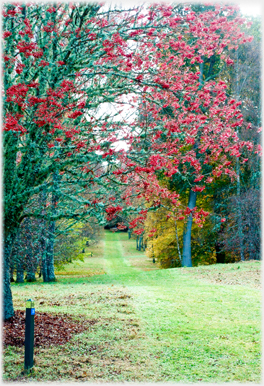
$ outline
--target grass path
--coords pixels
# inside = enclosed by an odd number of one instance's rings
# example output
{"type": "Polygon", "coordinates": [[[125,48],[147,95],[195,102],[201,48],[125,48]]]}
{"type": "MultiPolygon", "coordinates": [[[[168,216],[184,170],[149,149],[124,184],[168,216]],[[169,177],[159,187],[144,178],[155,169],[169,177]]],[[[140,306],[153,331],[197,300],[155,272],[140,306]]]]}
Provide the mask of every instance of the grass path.
{"type": "MultiPolygon", "coordinates": [[[[35,293],[36,303],[45,300],[41,310],[51,312],[64,312],[96,319],[97,323],[88,331],[75,337],[72,342],[63,346],[36,350],[37,366],[32,378],[36,380],[51,380],[116,382],[125,381],[163,382],[167,381],[184,383],[197,382],[221,383],[226,382],[260,383],[261,361],[260,355],[261,303],[261,294],[259,290],[249,285],[222,285],[211,283],[196,276],[204,268],[176,269],[159,270],[142,252],[135,251],[135,240],[128,240],[126,233],[117,233],[105,232],[104,243],[94,250],[94,258],[85,258],[83,262],[75,263],[67,268],[56,284],[13,284],[14,302],[17,308],[21,307],[24,298],[35,293]],[[94,275],[90,274],[92,269],[96,270],[94,275]],[[58,306],[54,307],[54,298],[58,306]],[[88,276],[80,273],[89,272],[88,276]]],[[[8,348],[5,353],[5,369],[6,379],[16,380],[21,366],[21,349],[8,348]]],[[[232,275],[236,265],[231,265],[205,267],[214,275],[218,273],[232,275]]],[[[241,272],[246,275],[260,268],[260,262],[252,262],[241,265],[241,272]]]]}
{"type": "Polygon", "coordinates": [[[153,339],[152,346],[156,350],[155,361],[159,360],[159,371],[164,379],[184,382],[209,381],[252,381],[257,380],[251,371],[255,368],[259,372],[260,358],[257,347],[256,337],[260,331],[260,294],[258,290],[236,286],[220,286],[198,280],[182,273],[180,269],[160,270],[136,273],[134,267],[128,267],[122,254],[121,241],[127,237],[120,233],[113,235],[109,233],[106,237],[106,248],[108,261],[115,261],[115,275],[125,274],[125,278],[119,277],[120,283],[125,283],[134,296],[137,313],[141,316],[146,332],[153,339]]]}
{"type": "Polygon", "coordinates": [[[104,257],[106,265],[106,270],[108,275],[115,276],[128,273],[131,271],[131,267],[128,263],[123,254],[121,244],[118,235],[119,234],[107,232],[105,235],[105,240],[104,257]]]}

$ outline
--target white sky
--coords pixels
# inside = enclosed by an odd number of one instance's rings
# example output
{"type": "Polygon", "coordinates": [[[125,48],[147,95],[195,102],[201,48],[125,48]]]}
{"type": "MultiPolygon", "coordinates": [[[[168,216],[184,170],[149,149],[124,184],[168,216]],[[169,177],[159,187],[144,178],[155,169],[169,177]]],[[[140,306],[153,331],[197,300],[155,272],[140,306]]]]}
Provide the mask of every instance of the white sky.
{"type": "Polygon", "coordinates": [[[263,10],[262,4],[259,2],[254,2],[250,3],[247,1],[248,2],[238,3],[242,14],[250,16],[257,16],[262,14],[263,10]]]}
{"type": "MultiPolygon", "coordinates": [[[[251,0],[253,1],[247,0],[214,0],[209,3],[216,3],[218,2],[226,4],[238,4],[243,12],[244,13],[250,15],[257,15],[261,14],[262,5],[262,1],[260,0],[251,0]]],[[[132,6],[136,4],[142,4],[143,2],[148,3],[152,3],[167,2],[166,1],[156,0],[157,1],[149,0],[105,0],[105,3],[120,4],[127,7],[132,6]]],[[[179,2],[180,3],[188,3],[189,0],[174,0],[175,3],[179,2]]],[[[201,0],[191,0],[193,1],[189,1],[191,3],[202,3],[206,1],[201,0]]],[[[169,3],[172,0],[168,0],[169,3]]]]}

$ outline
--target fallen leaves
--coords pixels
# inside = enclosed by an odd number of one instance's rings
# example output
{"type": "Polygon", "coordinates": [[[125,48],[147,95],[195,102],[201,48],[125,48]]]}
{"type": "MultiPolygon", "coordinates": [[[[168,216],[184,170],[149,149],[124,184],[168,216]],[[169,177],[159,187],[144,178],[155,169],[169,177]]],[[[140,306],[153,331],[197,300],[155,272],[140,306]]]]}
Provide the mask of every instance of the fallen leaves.
{"type": "MultiPolygon", "coordinates": [[[[35,314],[34,323],[35,324],[34,331],[34,346],[37,347],[41,346],[46,347],[54,345],[60,345],[64,344],[70,340],[74,334],[80,333],[88,329],[89,327],[97,322],[96,320],[89,320],[85,319],[79,320],[74,320],[69,314],[52,314],[44,312],[39,312],[35,314]]],[[[25,311],[16,310],[13,317],[3,323],[3,340],[4,346],[10,345],[20,347],[24,346],[25,332],[25,311]]]]}

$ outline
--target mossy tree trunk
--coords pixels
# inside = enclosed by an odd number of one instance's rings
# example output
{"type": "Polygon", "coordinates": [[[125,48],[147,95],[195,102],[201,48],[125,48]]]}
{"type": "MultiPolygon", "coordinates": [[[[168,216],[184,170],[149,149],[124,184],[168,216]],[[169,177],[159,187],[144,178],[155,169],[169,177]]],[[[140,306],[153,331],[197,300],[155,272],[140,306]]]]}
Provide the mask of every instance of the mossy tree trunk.
{"type": "MultiPolygon", "coordinates": [[[[191,234],[193,218],[192,213],[190,213],[189,217],[188,217],[186,226],[184,230],[183,239],[183,247],[182,262],[182,266],[188,267],[192,267],[191,250],[191,234]]],[[[197,193],[190,189],[188,207],[191,209],[195,208],[196,202],[197,193]]]]}
{"type": "Polygon", "coordinates": [[[5,236],[3,259],[3,319],[6,320],[14,316],[14,311],[10,279],[10,260],[11,252],[14,241],[16,237],[16,233],[14,229],[14,231],[9,233],[5,236]]]}

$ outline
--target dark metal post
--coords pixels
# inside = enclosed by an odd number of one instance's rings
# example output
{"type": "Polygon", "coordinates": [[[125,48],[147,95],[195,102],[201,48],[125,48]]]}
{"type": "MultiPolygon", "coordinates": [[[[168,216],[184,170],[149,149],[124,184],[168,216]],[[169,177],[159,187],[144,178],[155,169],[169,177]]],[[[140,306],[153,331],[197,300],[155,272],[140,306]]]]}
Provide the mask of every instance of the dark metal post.
{"type": "Polygon", "coordinates": [[[26,301],[26,309],[25,330],[25,352],[24,371],[25,373],[29,372],[33,367],[34,363],[33,359],[34,339],[34,317],[35,313],[34,302],[31,298],[26,301]]]}

